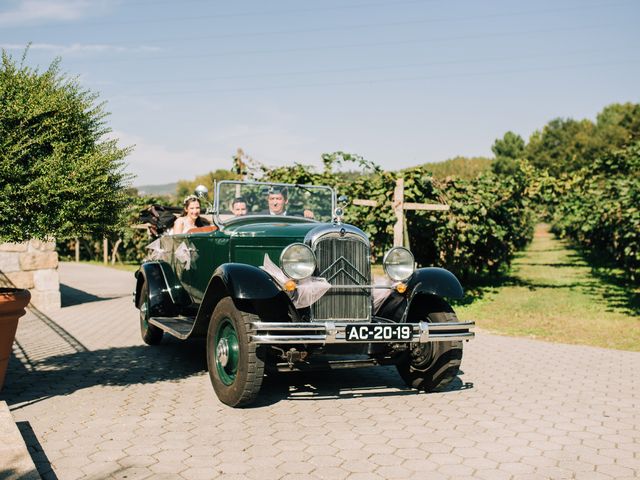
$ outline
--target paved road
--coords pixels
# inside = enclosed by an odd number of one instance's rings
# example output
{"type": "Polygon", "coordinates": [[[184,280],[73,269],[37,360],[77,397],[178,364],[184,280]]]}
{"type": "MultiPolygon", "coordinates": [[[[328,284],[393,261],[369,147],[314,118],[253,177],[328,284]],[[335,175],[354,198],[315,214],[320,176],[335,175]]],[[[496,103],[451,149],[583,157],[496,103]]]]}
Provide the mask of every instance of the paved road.
{"type": "Polygon", "coordinates": [[[8,403],[43,478],[64,480],[78,478],[291,479],[462,478],[499,479],[630,479],[640,477],[640,354],[480,334],[466,345],[461,374],[451,391],[421,395],[404,387],[393,368],[367,368],[324,374],[284,375],[264,380],[261,401],[254,409],[231,409],[218,402],[209,383],[202,343],[168,342],[158,347],[143,346],[139,336],[137,314],[130,297],[134,282],[132,274],[94,266],[61,264],[64,309],[47,317],[30,312],[18,325],[16,357],[12,362],[2,397],[8,403]]]}

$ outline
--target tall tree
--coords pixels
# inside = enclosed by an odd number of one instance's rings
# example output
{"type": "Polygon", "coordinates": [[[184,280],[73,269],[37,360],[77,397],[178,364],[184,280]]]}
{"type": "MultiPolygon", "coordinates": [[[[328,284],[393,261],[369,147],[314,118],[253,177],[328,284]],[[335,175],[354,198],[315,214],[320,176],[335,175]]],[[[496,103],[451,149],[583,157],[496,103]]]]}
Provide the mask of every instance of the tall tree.
{"type": "Polygon", "coordinates": [[[586,119],[580,121],[558,118],[549,122],[541,131],[537,131],[532,134],[525,149],[525,156],[534,166],[548,170],[551,174],[558,175],[563,172],[576,170],[594,161],[600,150],[595,134],[596,128],[593,122],[586,119]]]}
{"type": "Polygon", "coordinates": [[[609,146],[611,148],[627,146],[640,139],[640,104],[628,103],[621,104],[612,104],[606,107],[598,114],[596,123],[598,139],[600,144],[609,146]]]}
{"type": "Polygon", "coordinates": [[[3,49],[0,69],[0,216],[3,220],[0,232],[0,241],[20,242],[32,238],[83,236],[90,233],[107,234],[116,230],[125,220],[125,210],[129,197],[125,189],[129,176],[124,173],[124,159],[130,149],[117,147],[117,139],[106,137],[110,131],[105,120],[104,103],[98,103],[98,95],[82,88],[76,79],[70,79],[60,73],[59,60],[54,61],[43,73],[24,65],[27,51],[19,64],[3,49]]]}
{"type": "Polygon", "coordinates": [[[498,174],[513,174],[517,169],[516,160],[523,158],[525,143],[521,136],[511,131],[507,131],[504,135],[502,139],[496,139],[492,147],[492,150],[496,158],[492,166],[492,170],[498,174]]]}

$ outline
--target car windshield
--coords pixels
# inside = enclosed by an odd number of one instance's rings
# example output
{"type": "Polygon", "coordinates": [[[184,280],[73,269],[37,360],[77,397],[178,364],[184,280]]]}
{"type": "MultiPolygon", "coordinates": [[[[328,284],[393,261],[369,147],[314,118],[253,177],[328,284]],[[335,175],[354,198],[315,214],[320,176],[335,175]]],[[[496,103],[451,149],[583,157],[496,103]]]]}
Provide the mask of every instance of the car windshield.
{"type": "Polygon", "coordinates": [[[246,215],[253,216],[283,216],[305,218],[323,222],[331,222],[335,201],[335,196],[332,188],[324,186],[300,185],[259,182],[222,181],[217,184],[215,207],[218,222],[224,224],[246,215]]]}

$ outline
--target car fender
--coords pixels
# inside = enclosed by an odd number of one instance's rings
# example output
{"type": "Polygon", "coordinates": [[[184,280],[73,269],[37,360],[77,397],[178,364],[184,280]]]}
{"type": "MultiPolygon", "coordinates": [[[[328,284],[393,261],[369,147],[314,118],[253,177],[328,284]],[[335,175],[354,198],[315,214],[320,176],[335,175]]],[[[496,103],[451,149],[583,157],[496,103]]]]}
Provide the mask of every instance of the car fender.
{"type": "Polygon", "coordinates": [[[262,321],[287,321],[295,310],[289,297],[269,274],[257,267],[245,264],[233,263],[226,263],[216,269],[209,282],[196,317],[196,323],[193,330],[193,334],[199,336],[205,335],[211,315],[217,304],[224,298],[230,296],[238,310],[258,315],[262,321]]]}
{"type": "Polygon", "coordinates": [[[415,271],[407,283],[407,292],[411,296],[418,294],[430,294],[442,297],[461,299],[464,295],[464,291],[459,281],[454,274],[444,268],[430,267],[426,268],[420,268],[415,271]]]}
{"type": "Polygon", "coordinates": [[[164,262],[155,261],[143,263],[135,275],[137,279],[134,302],[136,307],[140,307],[141,298],[140,297],[143,283],[147,283],[149,295],[149,306],[151,316],[172,316],[176,315],[179,308],[189,305],[191,301],[188,295],[178,281],[169,265],[164,262]]]}
{"type": "Polygon", "coordinates": [[[376,315],[385,318],[398,322],[406,322],[410,314],[412,301],[419,295],[430,295],[442,298],[462,298],[464,294],[463,288],[457,278],[452,273],[445,269],[435,267],[419,268],[413,274],[408,281],[406,291],[402,294],[393,291],[376,312],[376,315]]]}

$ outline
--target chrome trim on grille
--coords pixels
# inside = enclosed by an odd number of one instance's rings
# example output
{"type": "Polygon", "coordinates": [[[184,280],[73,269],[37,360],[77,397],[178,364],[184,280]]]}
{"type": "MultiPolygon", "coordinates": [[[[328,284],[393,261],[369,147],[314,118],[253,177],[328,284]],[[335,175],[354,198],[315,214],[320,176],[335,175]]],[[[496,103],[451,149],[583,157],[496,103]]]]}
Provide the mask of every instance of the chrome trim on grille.
{"type": "Polygon", "coordinates": [[[317,276],[327,279],[332,287],[326,294],[311,306],[311,321],[334,320],[352,322],[362,322],[370,320],[372,314],[371,273],[369,245],[368,237],[362,231],[349,225],[336,224],[320,227],[309,232],[304,242],[310,245],[316,256],[317,264],[317,276]]]}
{"type": "MultiPolygon", "coordinates": [[[[387,340],[346,341],[345,328],[352,322],[323,322],[311,323],[265,322],[257,321],[252,323],[252,332],[249,340],[257,344],[337,344],[360,343],[391,343],[387,340]]],[[[476,336],[471,329],[475,327],[475,321],[461,322],[436,323],[420,322],[412,325],[413,329],[411,340],[395,343],[431,343],[435,342],[468,340],[476,336]]]]}
{"type": "Polygon", "coordinates": [[[366,233],[360,229],[354,226],[346,224],[334,224],[330,225],[323,225],[315,228],[307,233],[303,242],[311,246],[313,249],[316,242],[323,236],[331,233],[340,235],[344,231],[344,235],[355,235],[368,244],[368,237],[366,233]]]}

